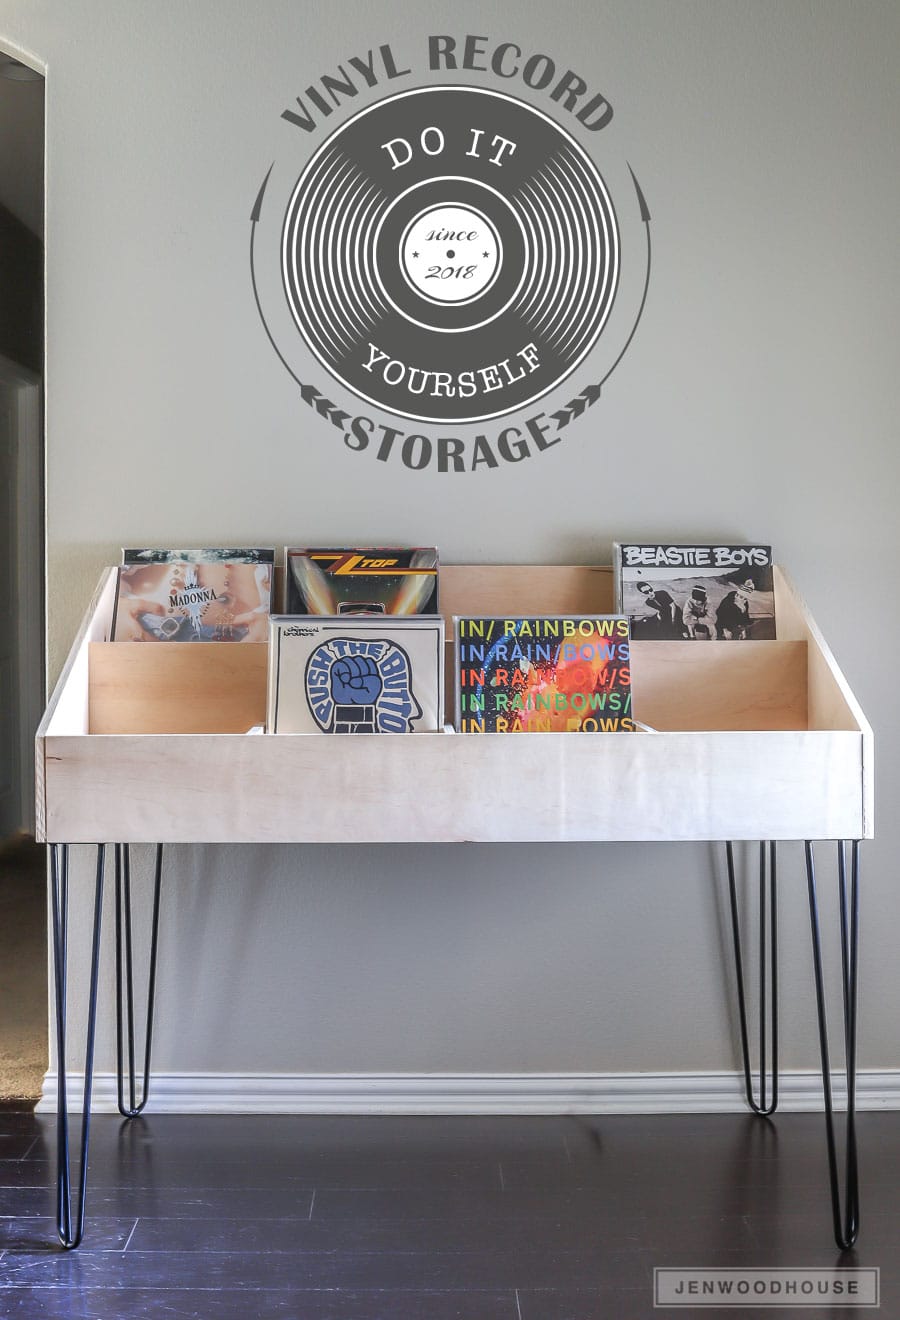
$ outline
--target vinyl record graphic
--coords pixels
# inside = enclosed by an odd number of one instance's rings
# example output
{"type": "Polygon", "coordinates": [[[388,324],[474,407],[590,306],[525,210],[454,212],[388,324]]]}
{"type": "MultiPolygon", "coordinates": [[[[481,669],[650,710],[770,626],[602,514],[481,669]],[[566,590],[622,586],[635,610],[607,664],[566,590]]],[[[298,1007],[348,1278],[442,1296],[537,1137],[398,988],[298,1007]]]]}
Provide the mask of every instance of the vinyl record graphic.
{"type": "Polygon", "coordinates": [[[282,282],[293,322],[314,356],[348,389],[378,407],[401,416],[429,422],[482,421],[522,408],[549,392],[576,368],[598,339],[613,305],[619,277],[619,230],[608,190],[595,165],[574,139],[541,112],[506,95],[476,88],[436,87],[390,96],[356,115],[334,133],[307,164],[292,190],[281,233],[282,282]]]}

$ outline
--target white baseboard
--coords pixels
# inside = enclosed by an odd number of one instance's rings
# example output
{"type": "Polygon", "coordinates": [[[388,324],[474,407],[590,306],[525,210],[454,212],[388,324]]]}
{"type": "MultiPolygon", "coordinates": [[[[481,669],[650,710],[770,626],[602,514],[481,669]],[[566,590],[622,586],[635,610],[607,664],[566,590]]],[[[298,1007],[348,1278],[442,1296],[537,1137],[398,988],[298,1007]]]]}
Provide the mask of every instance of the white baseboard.
{"type": "MultiPolygon", "coordinates": [[[[730,1072],[700,1073],[542,1074],[354,1074],[320,1075],[288,1074],[157,1073],[152,1076],[150,1110],[155,1113],[240,1114],[403,1114],[467,1115],[701,1113],[738,1113],[745,1109],[742,1075],[730,1072]]],[[[782,1073],[779,1078],[780,1110],[784,1112],[814,1111],[823,1109],[821,1074],[797,1071],[782,1073]]],[[[900,1109],[900,1070],[858,1072],[857,1103],[859,1110],[900,1109]]],[[[114,1073],[95,1073],[92,1108],[95,1113],[116,1113],[116,1079],[114,1073]]],[[[57,1073],[46,1073],[37,1113],[56,1113],[57,1073]]],[[[68,1108],[80,1111],[84,1075],[69,1073],[68,1108]]],[[[844,1077],[835,1075],[836,1103],[844,1102],[844,1077]]]]}

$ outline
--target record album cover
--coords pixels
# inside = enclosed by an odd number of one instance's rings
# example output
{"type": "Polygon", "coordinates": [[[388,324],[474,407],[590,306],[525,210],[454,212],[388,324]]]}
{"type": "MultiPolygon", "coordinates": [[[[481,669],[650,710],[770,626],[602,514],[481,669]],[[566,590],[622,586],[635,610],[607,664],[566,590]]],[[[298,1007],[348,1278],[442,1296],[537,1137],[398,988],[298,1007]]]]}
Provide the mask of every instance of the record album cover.
{"type": "Polygon", "coordinates": [[[396,615],[436,614],[438,609],[438,551],[434,548],[366,548],[324,549],[287,547],[285,552],[286,568],[285,613],[291,614],[339,615],[349,613],[396,615]]]}
{"type": "Polygon", "coordinates": [[[776,635],[772,547],[760,545],[727,545],[635,544],[615,543],[613,548],[617,609],[629,618],[633,640],[773,640],[776,635]]]}
{"type": "Polygon", "coordinates": [[[267,641],[274,556],[274,549],[249,549],[223,548],[194,550],[124,549],[122,565],[119,569],[111,641],[196,641],[263,642],[267,641]]]}
{"type": "Polygon", "coordinates": [[[443,720],[444,621],[440,616],[387,618],[371,616],[317,617],[271,616],[267,710],[268,733],[412,733],[441,730],[443,720]]]}
{"type": "Polygon", "coordinates": [[[571,732],[608,733],[633,731],[628,622],[623,616],[570,616],[455,618],[456,684],[456,727],[463,733],[571,732]]]}

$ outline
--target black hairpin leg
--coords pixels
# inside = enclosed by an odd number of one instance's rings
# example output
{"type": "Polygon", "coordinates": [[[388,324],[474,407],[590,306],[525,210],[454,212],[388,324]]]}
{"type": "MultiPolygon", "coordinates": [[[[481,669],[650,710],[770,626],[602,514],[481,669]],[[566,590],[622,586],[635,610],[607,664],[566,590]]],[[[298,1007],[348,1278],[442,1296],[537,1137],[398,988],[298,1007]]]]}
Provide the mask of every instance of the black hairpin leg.
{"type": "Polygon", "coordinates": [[[124,1118],[134,1118],[144,1110],[149,1096],[153,1019],[156,977],[163,844],[158,844],[156,851],[150,950],[143,1078],[140,1100],[137,1096],[135,1055],[133,947],[132,926],[130,849],[128,844],[116,844],[115,852],[116,926],[117,1085],[118,1109],[124,1118]],[[127,1042],[128,1102],[125,1098],[125,1048],[127,1042]]]}
{"type": "Polygon", "coordinates": [[[859,1192],[855,1114],[856,1088],[859,884],[859,842],[850,843],[850,882],[848,895],[847,870],[847,843],[838,842],[838,868],[845,1054],[847,1075],[847,1095],[844,1208],[842,1212],[835,1130],[833,1096],[827,1027],[824,982],[813,848],[808,840],[805,845],[817,1009],[822,1069],[826,1130],[835,1240],[844,1251],[854,1245],[859,1232],[859,1192]]]}
{"type": "Polygon", "coordinates": [[[759,1077],[758,1096],[754,1095],[750,1054],[740,927],[738,913],[733,845],[728,841],[726,850],[741,1041],[746,1100],[751,1110],[762,1117],[775,1113],[778,1102],[778,1045],[776,843],[759,844],[759,1077]],[[767,1057],[769,1042],[771,1058],[767,1057]]]}
{"type": "Polygon", "coordinates": [[[85,1058],[78,1194],[73,1216],[71,1166],[67,1096],[66,1044],[67,978],[68,864],[68,844],[52,844],[51,849],[51,919],[55,982],[58,1094],[57,1125],[57,1229],[60,1242],[67,1249],[78,1247],[83,1235],[90,1127],[92,1081],[99,968],[105,848],[102,844],[97,847],[92,949],[85,1058]]]}

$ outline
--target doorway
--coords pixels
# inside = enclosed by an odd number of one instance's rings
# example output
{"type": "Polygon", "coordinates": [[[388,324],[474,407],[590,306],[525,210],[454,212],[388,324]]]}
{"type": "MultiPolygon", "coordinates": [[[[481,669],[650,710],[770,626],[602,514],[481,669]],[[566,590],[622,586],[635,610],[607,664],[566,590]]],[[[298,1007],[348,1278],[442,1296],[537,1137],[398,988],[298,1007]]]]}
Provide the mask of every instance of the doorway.
{"type": "Polygon", "coordinates": [[[0,1102],[20,1104],[37,1098],[47,1061],[46,898],[44,849],[34,843],[34,735],[45,700],[44,589],[45,584],[43,390],[44,360],[44,78],[35,70],[0,48],[0,1102]]]}
{"type": "Polygon", "coordinates": [[[21,833],[34,833],[34,735],[43,705],[43,576],[41,379],[20,365],[0,355],[0,747],[0,840],[21,833]]]}
{"type": "Polygon", "coordinates": [[[43,318],[44,150],[44,81],[39,73],[0,49],[0,842],[15,832],[33,831],[33,735],[44,701],[43,588],[44,577],[42,380],[44,368],[43,318]]]}

